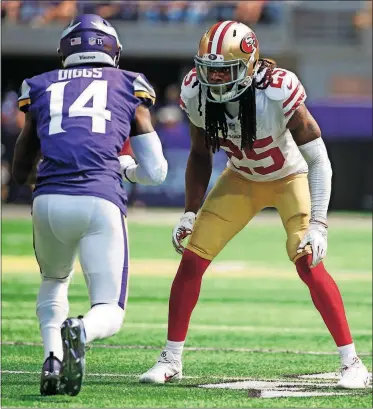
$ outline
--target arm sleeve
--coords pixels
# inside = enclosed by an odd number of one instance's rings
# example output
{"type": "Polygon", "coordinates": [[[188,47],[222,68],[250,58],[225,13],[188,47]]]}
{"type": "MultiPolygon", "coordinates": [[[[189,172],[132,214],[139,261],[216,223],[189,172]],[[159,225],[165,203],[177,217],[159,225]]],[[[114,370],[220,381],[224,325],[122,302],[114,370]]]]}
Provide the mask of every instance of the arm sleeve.
{"type": "Polygon", "coordinates": [[[149,133],[135,136],[130,139],[132,149],[138,163],[130,165],[124,169],[122,166],[121,158],[119,157],[123,174],[127,180],[133,183],[138,183],[146,185],[157,185],[163,182],[167,176],[168,164],[164,157],[161,143],[156,131],[149,133]]]}
{"type": "Polygon", "coordinates": [[[331,186],[332,170],[330,162],[324,142],[321,138],[319,138],[298,147],[307,163],[309,169],[308,176],[311,199],[311,221],[317,221],[326,224],[327,220],[327,214],[331,193],[331,186]]]}

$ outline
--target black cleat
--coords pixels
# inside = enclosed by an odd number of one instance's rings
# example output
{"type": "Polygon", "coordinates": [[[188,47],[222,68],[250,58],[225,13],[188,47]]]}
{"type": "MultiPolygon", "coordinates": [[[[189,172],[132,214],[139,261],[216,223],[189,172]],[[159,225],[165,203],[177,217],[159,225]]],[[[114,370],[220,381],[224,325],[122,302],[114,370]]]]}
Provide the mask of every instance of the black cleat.
{"type": "Polygon", "coordinates": [[[60,360],[54,356],[53,352],[50,352],[50,356],[46,359],[43,365],[41,373],[40,388],[40,393],[42,396],[55,395],[59,394],[61,371],[62,364],[60,360]]]}
{"type": "Polygon", "coordinates": [[[85,349],[86,339],[84,327],[82,320],[77,318],[69,318],[61,325],[61,334],[63,342],[63,346],[64,356],[62,364],[61,377],[61,389],[63,393],[72,396],[76,396],[80,391],[84,375],[85,365],[85,349]]]}

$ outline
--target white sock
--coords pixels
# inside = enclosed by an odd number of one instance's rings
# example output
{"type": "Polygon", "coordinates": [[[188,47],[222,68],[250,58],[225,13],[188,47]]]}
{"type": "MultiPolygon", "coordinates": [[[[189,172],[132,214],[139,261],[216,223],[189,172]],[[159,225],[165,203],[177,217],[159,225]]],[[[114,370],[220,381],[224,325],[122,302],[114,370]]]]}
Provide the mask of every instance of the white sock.
{"type": "Polygon", "coordinates": [[[342,366],[350,365],[355,357],[357,357],[357,356],[354,343],[351,344],[339,347],[336,348],[338,349],[340,356],[340,358],[342,366]]]}
{"type": "Polygon", "coordinates": [[[177,357],[180,361],[183,350],[185,342],[186,341],[176,342],[167,340],[166,347],[164,348],[172,352],[176,359],[177,357]]]}
{"type": "Polygon", "coordinates": [[[44,360],[53,352],[55,357],[57,357],[61,362],[63,359],[63,351],[61,333],[61,326],[68,316],[69,307],[67,295],[68,292],[69,278],[62,280],[46,278],[42,278],[42,279],[37,300],[37,306],[36,311],[39,321],[44,350],[44,360]]]}
{"type": "Polygon", "coordinates": [[[101,339],[109,337],[117,333],[121,328],[125,313],[123,309],[116,304],[98,304],[90,309],[86,315],[82,319],[84,325],[87,341],[88,343],[96,339],[101,339]]]}

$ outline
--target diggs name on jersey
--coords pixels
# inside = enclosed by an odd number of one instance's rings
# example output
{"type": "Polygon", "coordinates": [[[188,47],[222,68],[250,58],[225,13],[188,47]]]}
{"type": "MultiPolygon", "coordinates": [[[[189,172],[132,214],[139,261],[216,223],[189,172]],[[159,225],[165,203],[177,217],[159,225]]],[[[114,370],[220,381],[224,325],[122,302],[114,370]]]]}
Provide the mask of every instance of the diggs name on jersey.
{"type": "Polygon", "coordinates": [[[85,78],[102,78],[102,68],[84,68],[82,69],[76,68],[74,69],[67,69],[59,70],[58,73],[58,81],[62,81],[68,79],[84,77],[85,78]]]}

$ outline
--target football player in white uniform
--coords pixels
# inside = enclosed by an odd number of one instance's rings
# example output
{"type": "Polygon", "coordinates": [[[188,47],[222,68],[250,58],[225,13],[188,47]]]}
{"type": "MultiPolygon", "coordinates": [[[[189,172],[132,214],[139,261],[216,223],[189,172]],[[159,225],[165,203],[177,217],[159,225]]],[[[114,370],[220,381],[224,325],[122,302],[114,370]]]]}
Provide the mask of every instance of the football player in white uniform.
{"type": "Polygon", "coordinates": [[[259,57],[259,44],[254,32],[244,24],[232,21],[215,23],[201,38],[198,54],[194,57],[195,67],[184,78],[181,90],[181,107],[190,118],[191,150],[186,170],[186,200],[185,213],[173,230],[173,243],[177,252],[183,255],[178,271],[172,285],[169,303],[168,337],[166,346],[155,365],[140,377],[140,383],[162,383],[182,379],[181,356],[192,312],[198,300],[203,275],[211,262],[231,239],[264,207],[275,207],[278,211],[287,234],[286,250],[301,279],[308,286],[313,303],[321,315],[338,348],[342,367],[338,386],[345,388],[364,388],[370,383],[367,369],[356,354],[339,289],[322,262],[327,250],[327,212],[330,198],[332,169],[319,127],[305,105],[306,93],[303,86],[295,74],[259,57]],[[211,174],[213,153],[223,148],[229,158],[226,168],[203,203],[211,174]],[[190,235],[189,244],[184,248],[181,241],[190,235]]]}

